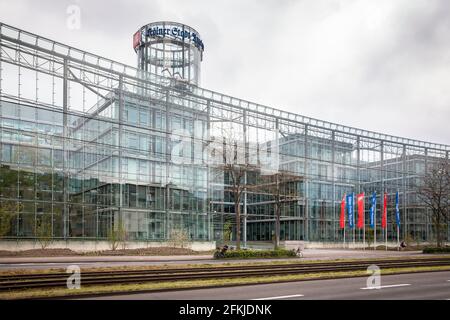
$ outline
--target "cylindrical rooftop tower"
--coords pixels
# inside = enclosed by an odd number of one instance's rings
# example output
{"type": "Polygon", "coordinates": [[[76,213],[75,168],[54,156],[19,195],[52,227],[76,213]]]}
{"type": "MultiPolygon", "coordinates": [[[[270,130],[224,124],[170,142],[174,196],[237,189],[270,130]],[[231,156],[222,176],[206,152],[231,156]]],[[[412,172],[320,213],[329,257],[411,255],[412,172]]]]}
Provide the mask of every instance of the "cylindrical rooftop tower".
{"type": "Polygon", "coordinates": [[[142,27],[134,34],[133,41],[133,47],[138,56],[138,69],[147,71],[156,74],[176,79],[191,84],[200,85],[200,65],[203,58],[204,45],[197,31],[189,26],[180,23],[164,21],[151,23],[142,27]]]}

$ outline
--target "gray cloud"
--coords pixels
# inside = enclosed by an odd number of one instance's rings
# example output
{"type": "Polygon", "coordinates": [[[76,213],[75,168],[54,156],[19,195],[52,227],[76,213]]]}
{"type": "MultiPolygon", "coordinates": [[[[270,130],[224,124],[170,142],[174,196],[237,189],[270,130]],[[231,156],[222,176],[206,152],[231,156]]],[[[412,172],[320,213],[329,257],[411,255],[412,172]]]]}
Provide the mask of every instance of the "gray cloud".
{"type": "Polygon", "coordinates": [[[206,47],[202,71],[202,85],[210,89],[312,117],[390,134],[450,144],[450,91],[447,86],[450,81],[450,2],[443,0],[359,0],[346,0],[260,1],[164,0],[154,1],[142,0],[90,1],[86,0],[42,1],[21,0],[13,1],[0,0],[0,21],[7,23],[131,65],[135,65],[135,56],[131,46],[131,36],[142,25],[155,20],[175,20],[191,25],[201,33],[206,47]],[[80,5],[82,17],[82,29],[73,31],[66,29],[66,7],[71,4],[80,5]]]}

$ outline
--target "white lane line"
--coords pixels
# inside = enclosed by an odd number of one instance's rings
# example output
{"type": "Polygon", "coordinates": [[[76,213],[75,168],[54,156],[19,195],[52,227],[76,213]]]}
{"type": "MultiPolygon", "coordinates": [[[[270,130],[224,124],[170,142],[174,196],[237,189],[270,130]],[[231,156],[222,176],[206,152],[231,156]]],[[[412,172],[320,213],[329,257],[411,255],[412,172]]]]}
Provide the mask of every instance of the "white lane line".
{"type": "Polygon", "coordinates": [[[367,287],[361,288],[359,289],[364,290],[381,289],[387,288],[400,287],[409,286],[412,284],[397,284],[393,285],[389,285],[381,286],[367,287]]]}
{"type": "Polygon", "coordinates": [[[271,297],[259,298],[251,299],[254,300],[268,300],[283,299],[297,297],[302,297],[305,295],[299,294],[295,294],[293,295],[277,296],[271,297]]]}

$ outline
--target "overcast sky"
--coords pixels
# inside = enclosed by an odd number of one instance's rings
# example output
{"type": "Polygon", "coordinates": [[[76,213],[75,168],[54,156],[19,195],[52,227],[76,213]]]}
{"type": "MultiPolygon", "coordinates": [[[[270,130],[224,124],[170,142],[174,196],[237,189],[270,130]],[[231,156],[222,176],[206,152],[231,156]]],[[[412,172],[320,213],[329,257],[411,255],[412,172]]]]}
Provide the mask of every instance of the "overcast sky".
{"type": "Polygon", "coordinates": [[[136,59],[132,46],[132,35],[139,27],[153,21],[170,20],[187,24],[198,30],[205,45],[201,85],[206,88],[273,107],[320,119],[374,131],[450,145],[450,1],[444,0],[237,0],[108,0],[58,0],[0,0],[0,21],[97,54],[134,66],[136,59]],[[71,4],[80,7],[80,29],[69,30],[67,9],[71,4]]]}

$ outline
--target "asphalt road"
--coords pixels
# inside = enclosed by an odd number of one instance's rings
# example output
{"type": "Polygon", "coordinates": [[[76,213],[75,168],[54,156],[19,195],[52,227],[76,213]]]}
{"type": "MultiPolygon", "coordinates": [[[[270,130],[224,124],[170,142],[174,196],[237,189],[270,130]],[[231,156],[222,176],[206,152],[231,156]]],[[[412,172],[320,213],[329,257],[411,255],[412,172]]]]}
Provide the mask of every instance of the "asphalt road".
{"type": "Polygon", "coordinates": [[[106,296],[89,299],[124,300],[234,300],[249,299],[272,300],[276,299],[283,300],[312,300],[316,299],[325,300],[331,299],[358,300],[362,299],[371,300],[388,300],[392,299],[409,300],[417,299],[438,300],[450,300],[450,272],[432,272],[424,273],[382,276],[380,288],[374,289],[367,286],[367,277],[341,279],[308,281],[233,287],[174,291],[154,293],[146,293],[106,296]]]}

